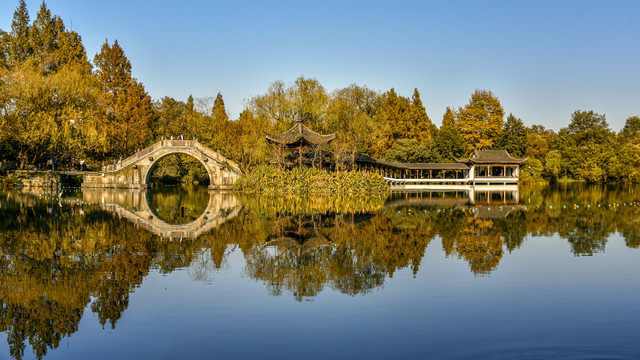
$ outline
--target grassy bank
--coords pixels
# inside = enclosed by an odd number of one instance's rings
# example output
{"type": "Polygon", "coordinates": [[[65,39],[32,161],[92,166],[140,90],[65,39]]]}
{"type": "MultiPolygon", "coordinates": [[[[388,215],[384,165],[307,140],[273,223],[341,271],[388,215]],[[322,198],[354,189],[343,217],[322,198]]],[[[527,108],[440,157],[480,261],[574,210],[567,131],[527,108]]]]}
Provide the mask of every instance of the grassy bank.
{"type": "Polygon", "coordinates": [[[339,193],[362,194],[383,193],[388,191],[388,186],[381,175],[359,171],[339,172],[330,172],[313,168],[295,168],[291,170],[280,170],[273,166],[261,166],[253,169],[248,176],[240,178],[234,185],[234,189],[238,191],[273,193],[303,194],[308,193],[339,193]]]}

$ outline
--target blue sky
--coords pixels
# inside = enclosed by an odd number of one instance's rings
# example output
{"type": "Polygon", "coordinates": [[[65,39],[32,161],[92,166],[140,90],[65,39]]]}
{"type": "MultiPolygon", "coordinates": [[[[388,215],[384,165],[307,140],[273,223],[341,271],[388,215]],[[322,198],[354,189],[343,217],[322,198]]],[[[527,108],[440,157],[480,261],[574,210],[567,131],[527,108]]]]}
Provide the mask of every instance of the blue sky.
{"type": "MultiPolygon", "coordinates": [[[[475,89],[490,89],[500,100],[507,114],[512,113],[528,125],[537,124],[556,130],[569,124],[571,112],[580,109],[605,114],[612,129],[618,131],[629,116],[640,115],[640,1],[314,1],[134,1],[128,0],[92,1],[49,0],[46,5],[80,35],[91,59],[106,39],[118,40],[132,63],[134,76],[141,80],[153,99],[169,96],[183,101],[191,94],[196,97],[223,95],[230,117],[236,118],[248,98],[264,93],[272,81],[281,80],[289,84],[301,75],[317,79],[329,91],[356,83],[382,92],[394,87],[398,93],[409,97],[417,87],[429,116],[439,126],[446,107],[464,106],[475,89]]],[[[7,0],[0,3],[0,28],[8,32],[18,0],[7,0]]],[[[31,18],[35,20],[40,0],[27,0],[31,18]]]]}

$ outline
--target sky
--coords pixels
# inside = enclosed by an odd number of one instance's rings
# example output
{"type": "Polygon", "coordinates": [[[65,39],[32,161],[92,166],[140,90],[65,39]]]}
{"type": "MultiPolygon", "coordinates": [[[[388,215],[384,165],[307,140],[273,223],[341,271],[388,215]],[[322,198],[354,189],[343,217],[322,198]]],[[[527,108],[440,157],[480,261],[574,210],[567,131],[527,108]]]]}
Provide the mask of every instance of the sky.
{"type": "MultiPolygon", "coordinates": [[[[431,120],[439,126],[447,106],[456,108],[466,105],[475,89],[489,89],[500,101],[506,114],[512,113],[527,125],[539,124],[557,131],[570,123],[572,113],[577,110],[592,110],[605,116],[611,128],[618,132],[630,116],[640,116],[640,1],[455,1],[210,1],[122,0],[96,1],[47,0],[48,8],[81,36],[89,58],[93,58],[104,42],[118,40],[132,64],[133,74],[155,100],[167,96],[184,101],[191,94],[195,97],[215,97],[218,92],[222,93],[229,116],[236,119],[250,98],[265,93],[271,83],[278,80],[291,84],[300,76],[317,79],[329,92],[355,83],[382,92],[393,88],[401,95],[410,97],[416,87],[431,120]]],[[[0,28],[8,32],[19,0],[8,0],[0,2],[0,28]]],[[[31,20],[35,19],[41,0],[26,0],[31,20]]]]}

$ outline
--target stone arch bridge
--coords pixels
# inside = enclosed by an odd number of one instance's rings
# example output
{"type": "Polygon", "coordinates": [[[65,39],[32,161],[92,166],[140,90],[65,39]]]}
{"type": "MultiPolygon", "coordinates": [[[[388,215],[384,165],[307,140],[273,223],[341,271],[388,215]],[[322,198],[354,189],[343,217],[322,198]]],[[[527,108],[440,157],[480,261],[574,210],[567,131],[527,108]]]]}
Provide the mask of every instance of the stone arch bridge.
{"type": "Polygon", "coordinates": [[[154,144],[115,164],[102,167],[101,172],[89,173],[85,174],[82,186],[88,188],[125,188],[146,189],[149,185],[152,172],[159,160],[166,156],[174,154],[183,154],[190,155],[201,163],[207,171],[210,181],[209,189],[230,189],[237,179],[244,175],[240,167],[234,162],[194,140],[162,140],[154,144]]]}

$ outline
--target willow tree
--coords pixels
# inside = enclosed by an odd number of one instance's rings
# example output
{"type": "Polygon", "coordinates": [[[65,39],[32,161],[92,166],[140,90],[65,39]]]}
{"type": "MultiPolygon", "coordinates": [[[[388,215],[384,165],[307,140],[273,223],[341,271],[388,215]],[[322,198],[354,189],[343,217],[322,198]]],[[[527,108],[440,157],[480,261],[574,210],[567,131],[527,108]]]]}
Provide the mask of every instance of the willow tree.
{"type": "Polygon", "coordinates": [[[348,87],[334,91],[327,112],[327,123],[331,132],[338,132],[337,139],[332,144],[338,168],[348,163],[353,166],[355,162],[355,155],[358,151],[371,154],[371,149],[375,147],[375,141],[380,138],[376,135],[381,131],[375,115],[375,106],[377,99],[377,93],[367,88],[353,84],[348,87]]]}
{"type": "Polygon", "coordinates": [[[469,102],[465,107],[460,107],[456,115],[456,126],[460,134],[464,139],[467,145],[466,150],[469,152],[475,149],[491,149],[496,142],[502,128],[503,123],[504,111],[497,97],[494,96],[491,91],[483,90],[478,89],[473,93],[469,102]]]}
{"type": "Polygon", "coordinates": [[[284,82],[278,81],[271,84],[265,94],[253,97],[249,102],[248,107],[255,116],[263,121],[268,128],[267,130],[275,133],[287,130],[297,121],[302,121],[309,127],[317,131],[326,131],[324,117],[329,101],[329,97],[324,88],[316,79],[311,79],[300,76],[291,86],[286,86],[284,82]]]}

